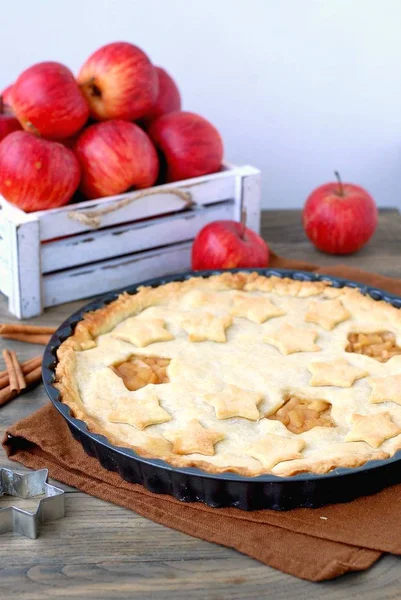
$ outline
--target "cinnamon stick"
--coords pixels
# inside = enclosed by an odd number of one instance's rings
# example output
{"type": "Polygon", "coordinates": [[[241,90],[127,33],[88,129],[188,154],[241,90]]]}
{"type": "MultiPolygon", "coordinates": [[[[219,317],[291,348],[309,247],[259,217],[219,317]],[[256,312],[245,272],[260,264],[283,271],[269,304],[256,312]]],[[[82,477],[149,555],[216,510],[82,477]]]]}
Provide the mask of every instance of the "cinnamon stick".
{"type": "MultiPolygon", "coordinates": [[[[42,361],[42,355],[35,357],[26,361],[21,364],[21,368],[24,375],[26,375],[41,365],[42,361]]],[[[0,390],[9,385],[9,379],[7,370],[5,370],[0,372],[0,390]]]]}
{"type": "Polygon", "coordinates": [[[20,392],[19,388],[17,376],[14,366],[11,354],[8,350],[3,350],[2,355],[7,369],[9,380],[9,385],[10,391],[15,392],[20,392]]]}
{"type": "Polygon", "coordinates": [[[0,335],[21,333],[24,334],[39,334],[37,335],[46,334],[52,334],[56,331],[56,327],[42,326],[29,325],[19,324],[4,324],[0,324],[0,335]]]}
{"type": "Polygon", "coordinates": [[[1,336],[5,339],[10,339],[29,343],[45,345],[49,342],[51,336],[48,334],[12,333],[2,333],[1,336]]]}
{"type": "Polygon", "coordinates": [[[8,385],[7,387],[1,390],[0,391],[0,406],[4,405],[5,404],[17,396],[19,394],[15,391],[12,391],[8,385]]]}
{"type": "MultiPolygon", "coordinates": [[[[41,381],[42,377],[41,371],[41,367],[37,367],[36,369],[32,371],[27,375],[25,379],[27,387],[26,389],[30,388],[41,381]]],[[[11,390],[10,386],[8,386],[1,390],[0,391],[0,406],[5,404],[17,396],[18,392],[11,390]]]]}
{"type": "Polygon", "coordinates": [[[39,366],[28,374],[25,378],[26,383],[28,387],[33,385],[39,382],[41,382],[42,378],[42,370],[41,366],[39,366]]]}
{"type": "Polygon", "coordinates": [[[15,351],[10,351],[10,353],[14,369],[16,374],[18,387],[20,392],[26,388],[26,383],[24,375],[22,369],[15,351]]]}

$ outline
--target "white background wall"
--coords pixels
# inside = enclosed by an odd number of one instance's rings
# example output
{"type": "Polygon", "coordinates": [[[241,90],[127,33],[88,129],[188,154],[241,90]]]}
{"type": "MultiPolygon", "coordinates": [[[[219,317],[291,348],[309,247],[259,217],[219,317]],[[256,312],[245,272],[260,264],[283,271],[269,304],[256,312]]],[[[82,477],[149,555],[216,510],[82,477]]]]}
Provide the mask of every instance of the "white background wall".
{"type": "Polygon", "coordinates": [[[50,59],[64,62],[75,71],[93,50],[109,41],[126,40],[141,46],[155,63],[166,67],[179,83],[186,108],[203,114],[219,128],[224,138],[227,158],[232,162],[253,164],[263,171],[263,202],[266,207],[300,207],[313,187],[332,179],[332,170],[339,169],[344,179],[363,185],[372,193],[380,205],[401,207],[401,0],[2,0],[0,4],[0,50],[1,54],[0,89],[8,84],[26,67],[36,62],[50,59]]]}

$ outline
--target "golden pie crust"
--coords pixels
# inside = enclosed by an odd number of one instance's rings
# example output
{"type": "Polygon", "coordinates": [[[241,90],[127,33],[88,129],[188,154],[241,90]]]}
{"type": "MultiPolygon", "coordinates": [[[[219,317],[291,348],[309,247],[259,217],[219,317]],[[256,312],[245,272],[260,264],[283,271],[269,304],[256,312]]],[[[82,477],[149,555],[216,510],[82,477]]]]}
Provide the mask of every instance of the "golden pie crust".
{"type": "Polygon", "coordinates": [[[207,278],[198,277],[153,288],[142,287],[134,296],[125,293],[106,307],[84,315],[72,334],[59,347],[55,385],[74,416],[86,422],[90,431],[105,435],[114,445],[133,448],[141,456],[162,459],[177,467],[193,466],[212,473],[232,472],[248,476],[271,473],[282,477],[304,472],[325,473],[337,467],[357,467],[370,460],[391,457],[401,446],[401,311],[383,301],[376,301],[353,288],[334,288],[327,282],[305,282],[250,273],[225,273],[207,278]]]}

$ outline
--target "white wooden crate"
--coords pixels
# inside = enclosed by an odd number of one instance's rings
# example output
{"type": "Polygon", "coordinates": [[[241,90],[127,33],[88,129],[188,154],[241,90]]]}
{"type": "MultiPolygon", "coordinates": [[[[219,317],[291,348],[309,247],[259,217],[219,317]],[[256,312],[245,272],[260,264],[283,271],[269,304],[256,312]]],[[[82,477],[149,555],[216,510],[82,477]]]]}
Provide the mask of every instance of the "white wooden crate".
{"type": "Polygon", "coordinates": [[[258,232],[260,227],[260,172],[251,166],[237,167],[227,165],[219,173],[98,200],[92,200],[45,211],[25,213],[0,197],[0,292],[9,297],[9,310],[19,318],[27,318],[40,314],[45,307],[102,293],[114,288],[132,284],[144,279],[189,269],[191,245],[196,233],[209,222],[222,219],[240,220],[242,207],[246,209],[248,226],[258,232]]]}

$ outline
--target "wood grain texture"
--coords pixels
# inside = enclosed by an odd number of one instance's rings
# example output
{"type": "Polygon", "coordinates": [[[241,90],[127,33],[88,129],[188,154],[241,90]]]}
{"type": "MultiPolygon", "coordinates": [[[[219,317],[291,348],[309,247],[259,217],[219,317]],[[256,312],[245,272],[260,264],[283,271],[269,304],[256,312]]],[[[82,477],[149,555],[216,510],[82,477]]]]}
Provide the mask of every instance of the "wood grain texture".
{"type": "MultiPolygon", "coordinates": [[[[0,536],[0,599],[11,600],[17,596],[26,600],[71,598],[122,599],[212,600],[241,599],[308,600],[312,599],[341,600],[348,598],[370,600],[398,600],[401,596],[401,563],[398,557],[386,556],[366,572],[347,575],[333,581],[317,584],[302,581],[265,566],[232,550],[193,538],[149,521],[128,510],[104,502],[62,485],[67,492],[67,518],[44,525],[37,541],[9,533],[0,536]]],[[[299,211],[279,211],[265,212],[262,217],[262,234],[277,253],[322,264],[344,263],[401,278],[401,215],[393,209],[380,212],[380,224],[372,242],[357,255],[340,258],[325,256],[312,248],[302,230],[299,211]]],[[[0,409],[0,436],[10,424],[47,402],[43,388],[39,387],[0,409]]],[[[54,307],[28,323],[56,325],[82,305],[82,301],[54,307]]],[[[16,349],[21,362],[36,355],[44,348],[12,341],[0,341],[0,348],[16,349]]],[[[8,314],[6,299],[0,295],[0,322],[17,321],[8,314]]],[[[0,449],[0,466],[16,467],[15,463],[10,463],[0,449]]]]}

